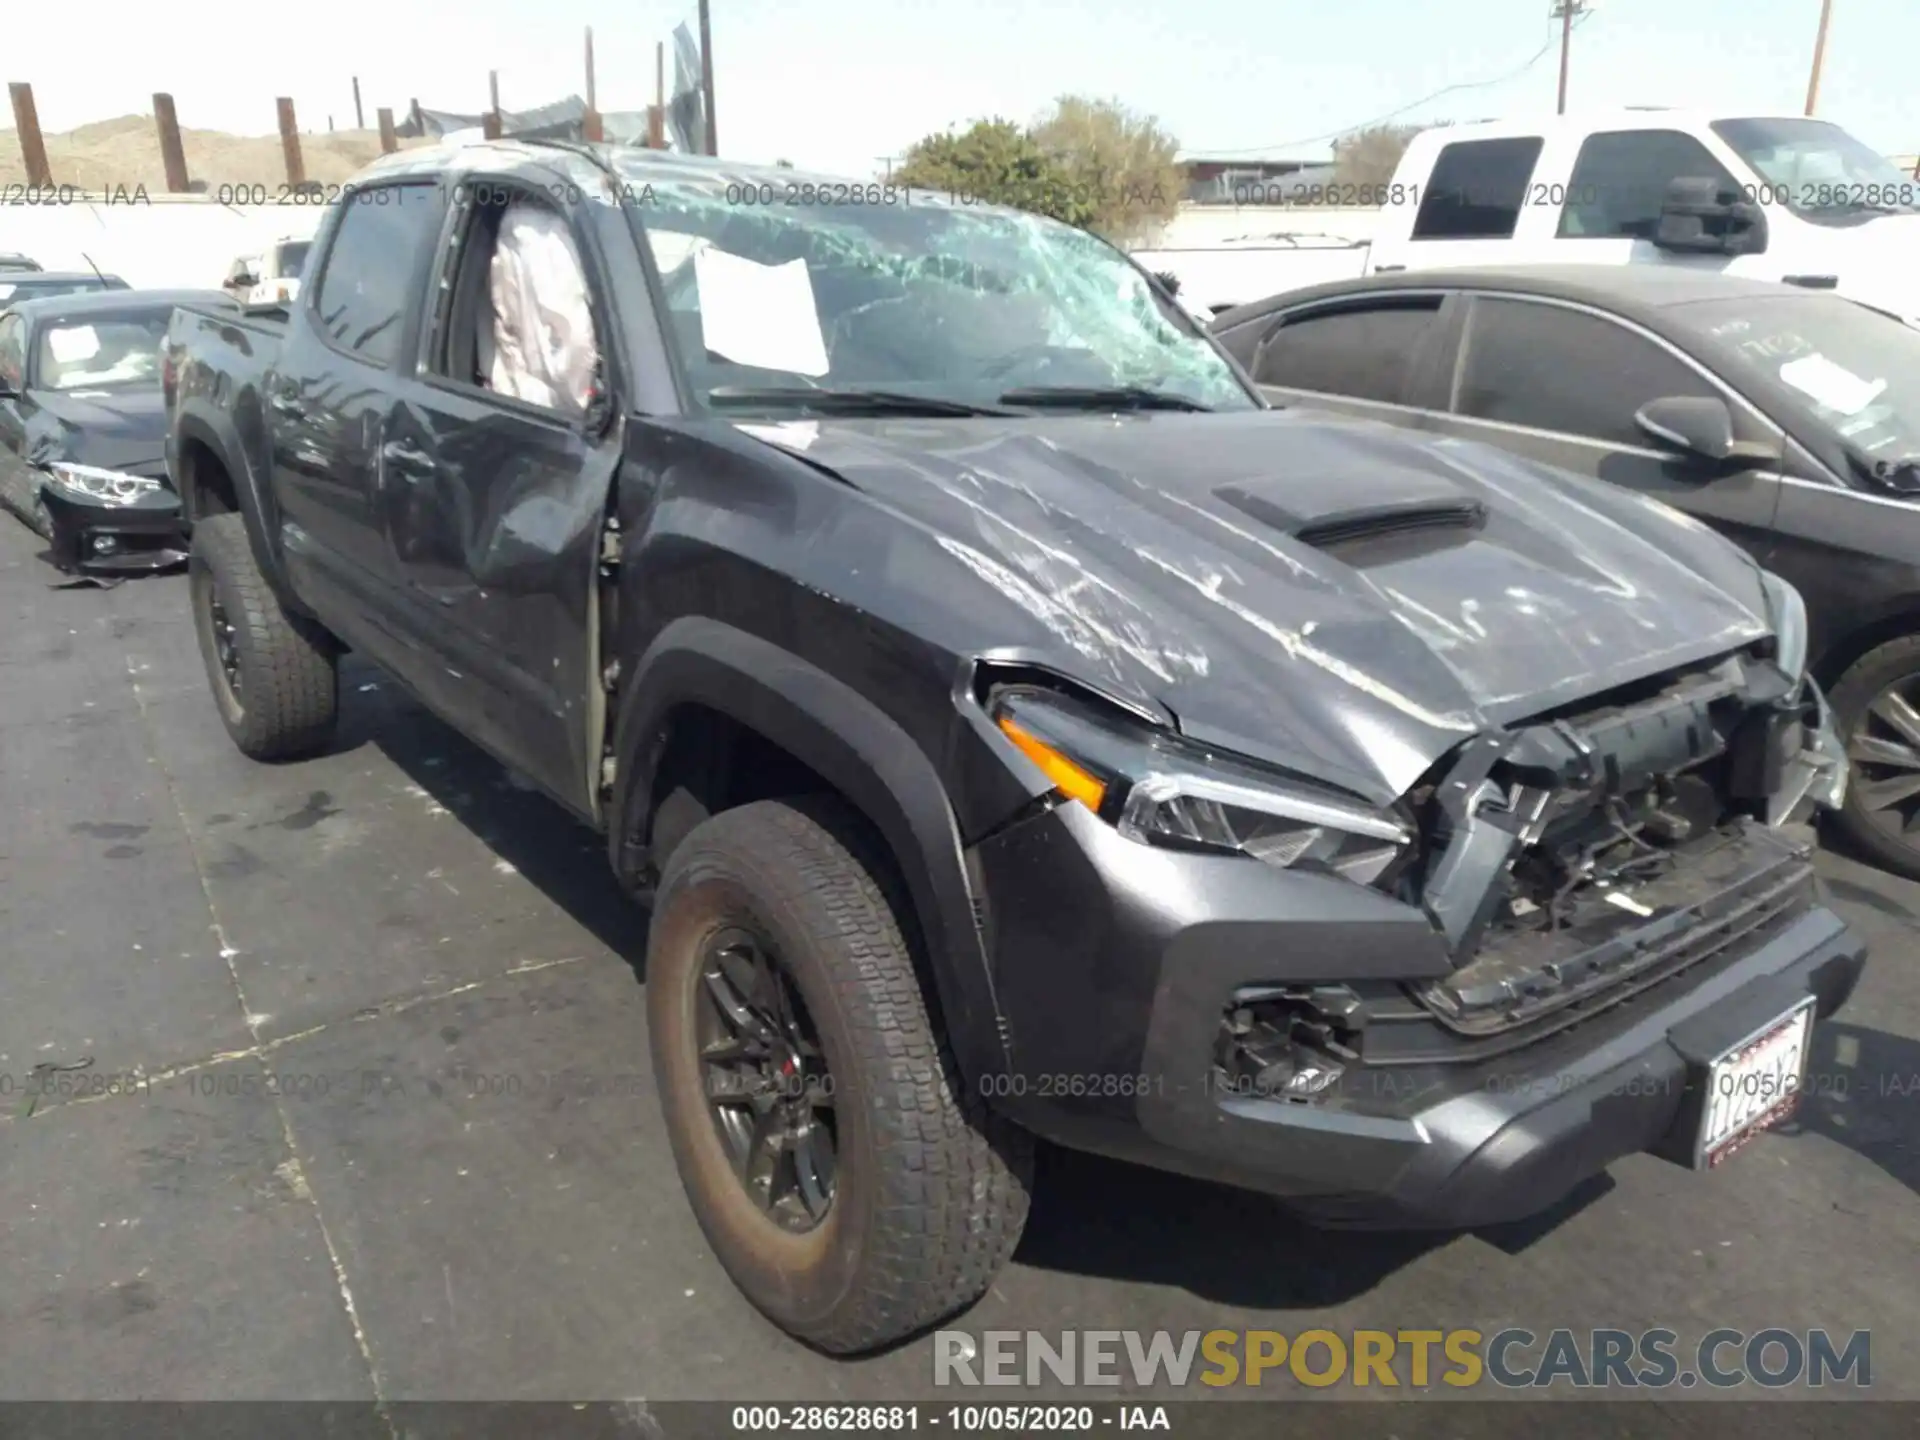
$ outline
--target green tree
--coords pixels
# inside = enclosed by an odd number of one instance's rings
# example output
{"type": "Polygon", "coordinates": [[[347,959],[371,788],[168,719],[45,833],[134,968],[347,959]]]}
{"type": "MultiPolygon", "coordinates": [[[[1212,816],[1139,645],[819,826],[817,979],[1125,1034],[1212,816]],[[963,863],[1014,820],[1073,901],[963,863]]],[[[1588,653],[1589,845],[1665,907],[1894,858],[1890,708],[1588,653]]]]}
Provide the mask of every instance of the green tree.
{"type": "Polygon", "coordinates": [[[1092,228],[1118,243],[1145,238],[1173,217],[1186,192],[1185,176],[1177,161],[1178,143],[1153,117],[1139,114],[1116,100],[1065,96],[1031,129],[1032,139],[1058,164],[1078,193],[1093,206],[1092,228]]]}
{"type": "Polygon", "coordinates": [[[945,192],[976,201],[1015,207],[1084,228],[1093,222],[1097,213],[1061,167],[1019,124],[997,118],[978,121],[962,132],[930,135],[915,143],[890,178],[898,184],[945,192]]]}

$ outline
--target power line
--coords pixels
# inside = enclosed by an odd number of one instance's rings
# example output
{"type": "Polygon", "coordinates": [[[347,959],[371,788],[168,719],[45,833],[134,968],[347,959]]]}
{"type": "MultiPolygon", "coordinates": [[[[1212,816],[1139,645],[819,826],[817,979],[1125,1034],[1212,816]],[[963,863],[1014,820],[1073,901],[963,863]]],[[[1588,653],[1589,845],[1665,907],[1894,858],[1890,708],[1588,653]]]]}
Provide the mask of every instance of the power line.
{"type": "MultiPolygon", "coordinates": [[[[1486,88],[1511,81],[1531,70],[1555,45],[1557,37],[1550,25],[1548,37],[1539,49],[1519,67],[1499,76],[1478,81],[1451,84],[1375,118],[1319,135],[1259,146],[1223,149],[1209,147],[1205,152],[1209,156],[1243,155],[1287,149],[1326,142],[1380,125],[1449,94],[1486,88]]],[[[1581,13],[1578,18],[1584,20],[1587,13],[1581,13]]]]}

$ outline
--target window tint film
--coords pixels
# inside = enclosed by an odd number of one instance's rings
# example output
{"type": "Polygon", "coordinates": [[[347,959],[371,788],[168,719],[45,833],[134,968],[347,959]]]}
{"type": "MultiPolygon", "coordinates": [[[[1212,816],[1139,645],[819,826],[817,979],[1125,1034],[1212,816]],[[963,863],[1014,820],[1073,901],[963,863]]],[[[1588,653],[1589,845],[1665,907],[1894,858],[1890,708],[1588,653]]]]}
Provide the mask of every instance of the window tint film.
{"type": "Polygon", "coordinates": [[[1311,315],[1287,322],[1267,339],[1257,356],[1254,374],[1258,383],[1391,403],[1404,403],[1408,376],[1417,349],[1437,322],[1440,302],[1436,299],[1311,315]]]}
{"type": "Polygon", "coordinates": [[[1558,232],[1561,238],[1653,238],[1669,184],[1677,178],[1712,178],[1729,195],[1738,191],[1737,182],[1696,138],[1678,131],[1638,131],[1597,134],[1585,140],[1575,162],[1558,232]]]}
{"type": "Polygon", "coordinates": [[[334,343],[380,365],[389,365],[396,356],[413,278],[422,251],[436,242],[441,213],[438,188],[432,185],[387,185],[351,192],[341,198],[344,213],[326,254],[315,306],[318,323],[334,343]]]}
{"type": "Polygon", "coordinates": [[[1718,393],[1690,367],[1646,338],[1608,319],[1554,305],[1502,299],[1478,300],[1468,330],[1457,412],[1464,415],[1645,449],[1651,443],[1634,422],[1636,411],[1651,400],[1668,396],[1712,396],[1718,393]]]}
{"type": "Polygon", "coordinates": [[[1413,232],[1413,239],[1503,239],[1513,236],[1533,170],[1544,143],[1538,136],[1453,143],[1442,148],[1420,202],[1413,232]]]}

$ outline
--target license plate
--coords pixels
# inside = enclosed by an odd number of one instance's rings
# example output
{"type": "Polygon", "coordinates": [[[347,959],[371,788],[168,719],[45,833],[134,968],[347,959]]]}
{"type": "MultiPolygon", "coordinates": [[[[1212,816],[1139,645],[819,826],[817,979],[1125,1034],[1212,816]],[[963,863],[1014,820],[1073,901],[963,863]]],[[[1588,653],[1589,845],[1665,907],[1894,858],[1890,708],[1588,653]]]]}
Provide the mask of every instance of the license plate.
{"type": "Polygon", "coordinates": [[[1792,1115],[1800,1100],[1814,1010],[1811,998],[1711,1062],[1696,1163],[1707,1169],[1717,1166],[1754,1137],[1792,1115]]]}

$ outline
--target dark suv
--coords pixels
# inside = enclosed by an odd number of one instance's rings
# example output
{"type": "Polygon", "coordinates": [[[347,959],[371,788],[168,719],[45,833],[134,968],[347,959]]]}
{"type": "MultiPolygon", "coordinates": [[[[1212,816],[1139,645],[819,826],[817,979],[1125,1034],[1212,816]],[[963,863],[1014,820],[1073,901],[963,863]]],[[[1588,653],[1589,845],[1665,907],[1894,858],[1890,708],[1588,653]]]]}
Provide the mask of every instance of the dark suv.
{"type": "Polygon", "coordinates": [[[1258,1188],[1341,1222],[1455,1226],[1531,1213],[1629,1152],[1713,1165],[1793,1106],[1811,1024],[1853,989],[1863,948],[1819,896],[1801,816],[1835,800],[1844,769],[1806,655],[1800,598],[1723,540],[1657,505],[1487,449],[1272,412],[1229,358],[1125,256],[1093,236],[1033,216],[868,185],[626,151],[529,144],[409,151],[368,169],[322,224],[300,298],[287,314],[179,311],[169,341],[170,466],[193,526],[192,605],[218,714],[245,753],[282,760],[326,746],[337,708],[336,656],[351,646],[604,834],[616,875],[653,906],[645,970],[650,1044],[670,1140],[695,1212],[728,1273],[781,1326],[828,1350],[859,1351],[905,1335],[979,1296],[1013,1249],[1026,1214],[1031,1135],[1258,1188]],[[554,347],[529,346],[486,282],[504,246],[554,347]]]}

